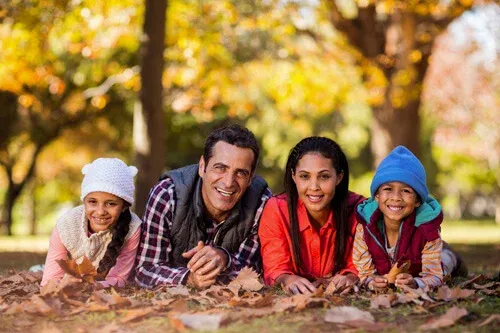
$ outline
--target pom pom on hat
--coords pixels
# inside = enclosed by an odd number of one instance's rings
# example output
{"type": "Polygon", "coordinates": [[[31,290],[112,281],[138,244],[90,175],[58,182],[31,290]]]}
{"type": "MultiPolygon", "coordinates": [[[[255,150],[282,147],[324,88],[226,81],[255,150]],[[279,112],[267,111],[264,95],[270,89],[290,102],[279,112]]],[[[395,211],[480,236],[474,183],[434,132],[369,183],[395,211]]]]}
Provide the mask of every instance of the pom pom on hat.
{"type": "Polygon", "coordinates": [[[414,154],[404,146],[398,146],[389,153],[382,161],[377,168],[370,187],[371,196],[374,197],[377,190],[382,184],[396,181],[405,183],[413,188],[418,194],[423,202],[425,202],[429,194],[426,184],[426,173],[422,164],[414,154]]]}
{"type": "Polygon", "coordinates": [[[106,192],[120,197],[131,205],[134,205],[134,194],[135,188],[133,179],[139,170],[134,166],[127,166],[122,160],[115,158],[98,158],[91,163],[85,165],[82,169],[82,174],[85,175],[81,185],[81,201],[91,192],[106,192]]]}

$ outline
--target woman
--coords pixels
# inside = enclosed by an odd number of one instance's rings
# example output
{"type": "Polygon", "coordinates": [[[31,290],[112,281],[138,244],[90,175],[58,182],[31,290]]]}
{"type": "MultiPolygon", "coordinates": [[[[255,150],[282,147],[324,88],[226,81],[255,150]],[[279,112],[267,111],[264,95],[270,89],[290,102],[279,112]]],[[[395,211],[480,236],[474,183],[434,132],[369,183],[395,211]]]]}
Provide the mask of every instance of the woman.
{"type": "Polygon", "coordinates": [[[90,260],[96,269],[98,275],[104,279],[96,283],[98,289],[114,286],[123,287],[133,267],[140,238],[140,229],[141,221],[137,215],[130,212],[129,208],[134,202],[134,185],[133,178],[137,172],[137,168],[127,165],[121,160],[114,158],[100,158],[84,166],[81,171],[85,175],[81,187],[81,199],[84,204],[71,209],[59,218],[53,231],[46,260],[41,286],[47,284],[49,280],[59,280],[64,276],[64,272],[56,261],[70,257],[80,263],[84,256],[90,260]]]}
{"type": "Polygon", "coordinates": [[[357,272],[351,258],[353,239],[356,230],[355,205],[364,198],[348,191],[349,169],[345,155],[337,143],[330,139],[322,137],[310,137],[302,140],[291,150],[287,162],[284,180],[284,193],[270,199],[264,209],[259,228],[265,280],[267,285],[281,284],[287,292],[295,293],[313,293],[319,285],[333,283],[339,292],[347,293],[358,280],[357,272]]]}

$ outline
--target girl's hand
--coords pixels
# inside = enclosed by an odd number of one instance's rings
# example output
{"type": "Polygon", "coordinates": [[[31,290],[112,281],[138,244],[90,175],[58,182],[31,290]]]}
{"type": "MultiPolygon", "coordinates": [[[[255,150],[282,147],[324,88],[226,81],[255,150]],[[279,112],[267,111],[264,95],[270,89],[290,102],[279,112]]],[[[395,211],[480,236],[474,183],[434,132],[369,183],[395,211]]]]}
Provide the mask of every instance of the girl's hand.
{"type": "Polygon", "coordinates": [[[281,274],[276,280],[276,282],[282,285],[285,291],[289,292],[293,294],[308,294],[316,292],[316,288],[310,281],[305,278],[296,275],[286,274],[281,274]]]}
{"type": "Polygon", "coordinates": [[[368,288],[371,290],[379,290],[384,289],[388,287],[388,281],[385,277],[376,275],[373,275],[372,278],[372,282],[371,280],[368,284],[368,288]]]}
{"type": "Polygon", "coordinates": [[[396,276],[395,286],[397,287],[404,286],[402,285],[407,286],[413,289],[417,289],[419,287],[418,286],[412,275],[405,273],[401,273],[396,276]]]}
{"type": "Polygon", "coordinates": [[[338,274],[333,277],[331,281],[335,286],[337,291],[340,292],[340,295],[345,295],[351,291],[354,286],[359,280],[358,276],[354,274],[350,273],[349,273],[345,275],[338,274]]]}

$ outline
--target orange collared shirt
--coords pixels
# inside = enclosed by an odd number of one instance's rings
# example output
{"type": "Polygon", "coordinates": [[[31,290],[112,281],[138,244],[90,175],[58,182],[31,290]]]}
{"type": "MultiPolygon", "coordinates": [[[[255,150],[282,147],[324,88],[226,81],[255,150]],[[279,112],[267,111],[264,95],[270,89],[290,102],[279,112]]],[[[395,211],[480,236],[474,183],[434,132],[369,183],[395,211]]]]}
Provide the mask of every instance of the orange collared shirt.
{"type": "MultiPolygon", "coordinates": [[[[293,274],[315,279],[329,275],[334,271],[335,238],[336,232],[333,213],[331,212],[327,221],[318,231],[312,226],[304,204],[299,198],[297,212],[299,223],[302,269],[299,273],[293,258],[292,242],[290,235],[290,223],[286,199],[286,195],[283,194],[270,199],[266,205],[262,214],[258,233],[260,238],[264,272],[264,279],[267,285],[273,285],[278,277],[283,274],[293,274]]],[[[353,238],[356,228],[356,221],[353,212],[349,218],[351,232],[347,241],[347,266],[340,270],[340,274],[352,273],[357,275],[357,271],[352,261],[352,252],[353,238]]]]}

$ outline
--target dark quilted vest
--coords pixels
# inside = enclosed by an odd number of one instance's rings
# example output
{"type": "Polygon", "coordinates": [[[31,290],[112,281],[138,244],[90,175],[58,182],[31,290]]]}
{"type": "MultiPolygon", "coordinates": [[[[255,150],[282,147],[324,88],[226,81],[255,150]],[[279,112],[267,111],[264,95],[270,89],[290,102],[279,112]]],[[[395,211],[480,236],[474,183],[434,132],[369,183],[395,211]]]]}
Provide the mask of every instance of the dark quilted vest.
{"type": "MultiPolygon", "coordinates": [[[[204,206],[201,191],[202,180],[198,174],[198,163],[164,173],[160,180],[168,177],[173,180],[175,187],[175,208],[170,236],[172,248],[170,260],[174,266],[186,266],[188,259],[182,257],[182,253],[194,248],[200,240],[206,243],[207,237],[207,223],[212,223],[204,217],[204,206]]],[[[215,237],[214,245],[222,247],[232,253],[236,253],[244,239],[249,236],[254,222],[255,215],[261,203],[261,198],[267,188],[267,184],[261,176],[255,176],[239,202],[234,207],[215,237]]]]}
{"type": "MultiPolygon", "coordinates": [[[[417,277],[422,270],[422,259],[421,255],[426,242],[436,240],[439,236],[439,230],[442,219],[442,212],[434,219],[415,228],[415,221],[416,215],[415,211],[406,218],[403,222],[395,254],[395,260],[391,260],[384,247],[385,241],[385,236],[377,225],[379,221],[383,221],[383,214],[378,208],[372,215],[370,219],[370,224],[362,223],[364,228],[364,239],[367,245],[378,275],[382,275],[388,273],[394,262],[411,261],[409,272],[412,276],[417,277]]],[[[361,215],[358,214],[358,221],[364,221],[361,215]]]]}

